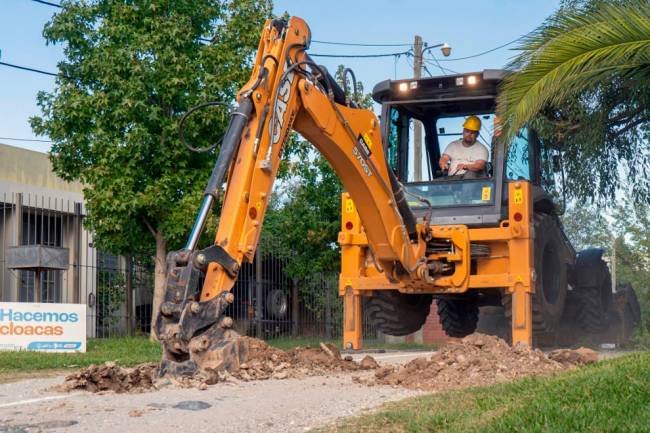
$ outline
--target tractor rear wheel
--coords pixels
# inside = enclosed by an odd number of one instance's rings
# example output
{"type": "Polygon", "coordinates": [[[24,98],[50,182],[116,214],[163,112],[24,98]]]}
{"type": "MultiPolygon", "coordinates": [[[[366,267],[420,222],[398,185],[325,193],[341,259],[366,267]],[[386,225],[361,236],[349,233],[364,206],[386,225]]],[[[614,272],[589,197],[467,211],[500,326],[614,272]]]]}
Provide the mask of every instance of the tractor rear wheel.
{"type": "Polygon", "coordinates": [[[596,249],[584,250],[578,254],[574,271],[575,290],[577,303],[576,318],[578,325],[587,332],[597,333],[605,330],[608,323],[608,316],[612,306],[612,297],[611,276],[607,265],[602,259],[602,250],[596,249]]]}
{"type": "MultiPolygon", "coordinates": [[[[566,243],[559,227],[553,216],[545,214],[534,214],[534,261],[536,278],[535,285],[535,293],[532,297],[533,323],[533,331],[540,333],[550,332],[555,329],[561,318],[564,310],[567,294],[567,264],[563,257],[566,243]]],[[[502,303],[506,317],[511,320],[512,314],[512,295],[502,294],[502,303]]]]}
{"type": "Polygon", "coordinates": [[[364,298],[364,302],[363,309],[369,321],[376,329],[385,334],[393,336],[402,336],[410,334],[419,330],[425,322],[429,314],[433,296],[425,294],[403,294],[397,291],[375,291],[372,297],[364,298]]]}
{"type": "Polygon", "coordinates": [[[479,317],[479,309],[475,299],[460,299],[436,298],[438,310],[439,321],[443,329],[448,336],[461,338],[473,333],[476,329],[479,317]]]}

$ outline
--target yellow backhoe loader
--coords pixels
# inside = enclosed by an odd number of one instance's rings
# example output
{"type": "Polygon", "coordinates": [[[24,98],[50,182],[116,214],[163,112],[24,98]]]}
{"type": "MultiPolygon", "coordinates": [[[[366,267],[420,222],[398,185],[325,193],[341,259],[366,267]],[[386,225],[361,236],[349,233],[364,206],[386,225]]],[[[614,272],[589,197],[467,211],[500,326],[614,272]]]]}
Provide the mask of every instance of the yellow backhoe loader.
{"type": "Polygon", "coordinates": [[[405,335],[422,327],[434,298],[446,333],[460,337],[474,331],[481,305],[503,305],[510,319],[512,343],[533,344],[533,332],[549,332],[556,327],[564,311],[570,286],[575,295],[586,326],[601,326],[610,304],[609,273],[598,251],[593,250],[577,255],[564,236],[552,196],[543,187],[562,170],[556,152],[543,146],[533,130],[525,129],[507,146],[492,137],[496,94],[503,70],[413,80],[387,81],[377,84],[372,95],[382,105],[381,122],[373,112],[359,107],[326,71],[309,57],[310,29],[302,19],[295,17],[288,20],[274,19],[265,23],[250,81],[241,90],[194,225],[184,249],[169,254],[166,292],[154,327],[164,346],[161,374],[191,374],[200,369],[234,369],[246,358],[247,346],[232,329],[232,319],[223,314],[234,297],[231,292],[242,262],[252,263],[285,141],[292,130],[302,134],[329,162],[346,189],[341,201],[342,227],[338,238],[342,251],[339,291],[344,300],[344,348],[361,348],[362,307],[380,331],[393,335],[405,335]],[[465,116],[478,115],[486,126],[478,136],[491,153],[485,171],[472,180],[435,171],[445,143],[458,135],[465,116]],[[214,204],[223,193],[222,206],[215,243],[200,251],[196,245],[214,204]],[[424,130],[424,160],[414,160],[413,130],[418,121],[424,130]]]}

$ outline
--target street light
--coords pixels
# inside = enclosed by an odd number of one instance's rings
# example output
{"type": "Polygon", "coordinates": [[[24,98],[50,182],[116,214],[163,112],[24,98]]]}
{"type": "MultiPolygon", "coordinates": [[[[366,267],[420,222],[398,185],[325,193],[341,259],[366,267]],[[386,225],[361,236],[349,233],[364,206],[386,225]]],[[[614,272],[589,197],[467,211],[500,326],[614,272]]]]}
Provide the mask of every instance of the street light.
{"type": "Polygon", "coordinates": [[[444,57],[448,57],[451,53],[452,48],[448,44],[447,42],[443,43],[437,44],[430,46],[428,46],[422,50],[422,54],[423,56],[425,52],[434,48],[441,48],[441,51],[444,57]]]}

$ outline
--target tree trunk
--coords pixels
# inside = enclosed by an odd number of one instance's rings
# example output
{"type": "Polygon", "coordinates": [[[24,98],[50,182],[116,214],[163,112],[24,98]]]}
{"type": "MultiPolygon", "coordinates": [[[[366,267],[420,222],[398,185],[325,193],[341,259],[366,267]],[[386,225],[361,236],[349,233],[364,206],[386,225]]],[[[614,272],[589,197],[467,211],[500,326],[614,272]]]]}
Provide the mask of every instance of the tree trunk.
{"type": "Polygon", "coordinates": [[[160,306],[164,298],[164,295],[166,283],[166,265],[167,245],[166,241],[160,232],[156,232],[154,236],[156,241],[155,271],[154,288],[152,307],[152,316],[150,339],[157,340],[155,333],[155,325],[159,312],[160,306]]]}

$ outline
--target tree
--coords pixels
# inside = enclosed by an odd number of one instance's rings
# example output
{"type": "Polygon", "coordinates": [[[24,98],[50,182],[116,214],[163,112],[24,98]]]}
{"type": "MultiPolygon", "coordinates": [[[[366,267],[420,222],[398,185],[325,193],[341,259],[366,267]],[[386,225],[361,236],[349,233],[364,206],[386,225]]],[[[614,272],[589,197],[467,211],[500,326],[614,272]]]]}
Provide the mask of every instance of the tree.
{"type": "Polygon", "coordinates": [[[572,205],[562,217],[562,222],[565,230],[575,250],[579,251],[590,248],[602,248],[606,250],[610,250],[611,244],[616,236],[602,212],[603,210],[588,206],[580,206],[572,205]]]}
{"type": "MultiPolygon", "coordinates": [[[[63,0],[61,9],[44,28],[46,42],[64,45],[65,60],[61,62],[53,93],[40,92],[37,100],[43,116],[31,118],[32,129],[39,135],[47,134],[53,141],[50,155],[55,172],[65,179],[83,181],[87,213],[85,224],[94,233],[96,246],[114,253],[155,253],[154,319],[164,292],[167,249],[179,247],[189,231],[214,159],[214,154],[203,155],[190,152],[179,142],[178,120],[192,105],[214,100],[233,102],[235,93],[249,77],[252,51],[256,48],[263,21],[271,12],[269,0],[143,0],[121,1],[104,0],[82,1],[63,0]]],[[[212,143],[223,133],[227,120],[226,110],[214,110],[202,116],[189,127],[186,135],[191,141],[200,137],[212,143]]]]}
{"type": "Polygon", "coordinates": [[[497,109],[503,125],[503,139],[509,140],[520,127],[531,122],[544,140],[559,147],[562,152],[567,175],[567,191],[575,198],[613,199],[622,180],[630,180],[635,198],[646,203],[650,198],[650,153],[646,148],[650,136],[650,8],[646,0],[628,0],[612,1],[567,1],[562,8],[539,27],[524,38],[519,49],[520,53],[508,67],[514,71],[502,85],[497,109]]]}

